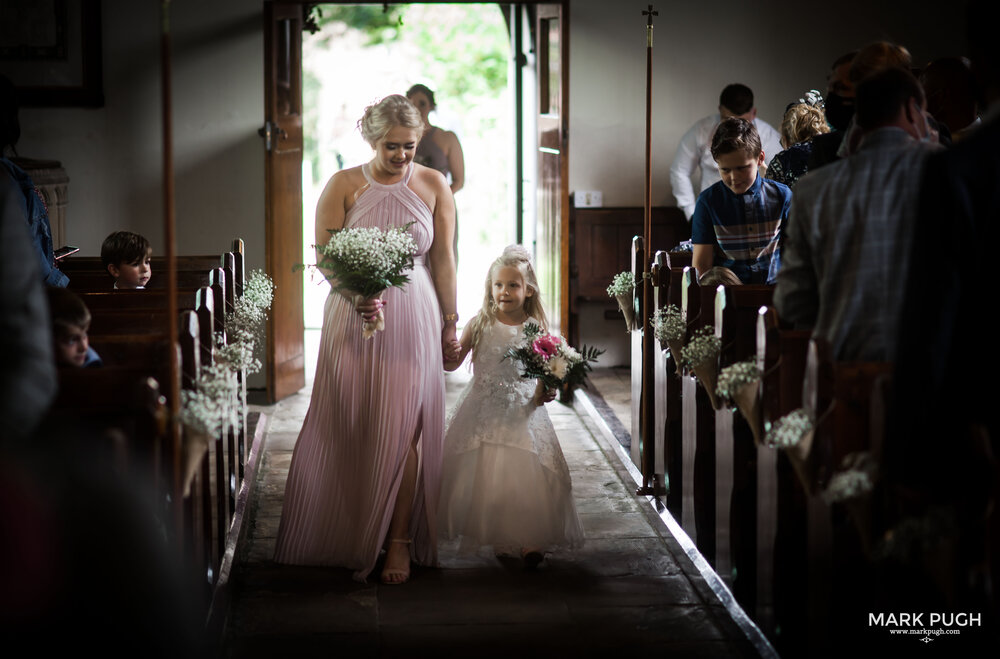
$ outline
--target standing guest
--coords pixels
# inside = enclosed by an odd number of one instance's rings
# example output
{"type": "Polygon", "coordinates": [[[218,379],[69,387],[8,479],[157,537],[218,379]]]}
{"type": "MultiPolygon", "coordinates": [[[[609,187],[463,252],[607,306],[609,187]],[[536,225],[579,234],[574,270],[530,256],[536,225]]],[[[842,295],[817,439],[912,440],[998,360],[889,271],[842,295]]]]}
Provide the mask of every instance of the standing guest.
{"type": "MultiPolygon", "coordinates": [[[[996,395],[995,374],[1000,371],[995,325],[989,318],[996,303],[993,249],[1000,237],[1000,53],[995,44],[994,4],[987,0],[971,0],[966,9],[971,62],[988,108],[983,125],[951,147],[929,156],[917,206],[911,260],[916,265],[905,276],[905,292],[897,338],[899,342],[884,457],[886,478],[894,485],[899,519],[927,520],[936,514],[953,523],[946,536],[952,549],[945,560],[930,563],[925,545],[912,555],[918,563],[908,575],[920,574],[920,582],[939,585],[938,598],[927,610],[981,610],[984,626],[994,647],[1000,639],[1000,555],[996,543],[1000,535],[1000,517],[996,507],[999,473],[997,458],[1000,452],[1000,420],[994,408],[996,395]],[[932,575],[926,567],[933,564],[937,568],[932,575]]],[[[981,634],[968,639],[985,648],[981,634]]],[[[931,546],[942,546],[938,538],[932,538],[931,546]]]]}
{"type": "Polygon", "coordinates": [[[101,253],[102,262],[108,273],[115,281],[114,286],[115,290],[124,289],[144,289],[151,276],[151,261],[152,249],[147,239],[136,233],[125,231],[118,231],[109,235],[102,244],[101,253]]]}
{"type": "Polygon", "coordinates": [[[781,142],[784,150],[774,156],[767,170],[767,178],[786,185],[792,189],[797,180],[808,171],[808,160],[813,144],[812,138],[818,135],[828,133],[830,129],[826,122],[823,112],[823,99],[816,90],[811,90],[805,97],[787,109],[781,125],[781,142]]]}
{"type": "Polygon", "coordinates": [[[779,133],[769,124],[758,118],[752,90],[743,84],[734,83],[724,88],[719,99],[718,113],[705,117],[694,124],[681,139],[670,169],[670,181],[677,204],[684,212],[688,220],[692,220],[697,199],[695,192],[695,178],[700,176],[700,193],[721,180],[711,149],[713,135],[722,120],[732,117],[739,117],[753,124],[761,142],[765,166],[781,149],[779,133]]]}
{"type": "Polygon", "coordinates": [[[715,265],[731,269],[743,284],[767,284],[772,257],[777,246],[780,225],[787,215],[792,192],[785,185],[765,179],[759,172],[765,158],[757,131],[749,120],[731,116],[720,124],[712,139],[711,152],[722,180],[712,186],[699,195],[692,222],[692,263],[700,279],[715,265]]]}
{"type": "Polygon", "coordinates": [[[0,449],[19,443],[31,436],[42,420],[56,393],[57,377],[53,356],[50,326],[45,294],[37,260],[32,257],[32,242],[30,238],[22,191],[17,182],[5,168],[0,167],[0,336],[4,337],[4,350],[0,351],[0,449]]]}
{"type": "Polygon", "coordinates": [[[16,155],[15,146],[20,136],[20,128],[18,116],[18,105],[14,87],[10,80],[0,74],[0,165],[19,188],[21,195],[19,199],[11,198],[24,208],[19,213],[25,217],[34,249],[37,255],[42,278],[44,285],[65,287],[70,279],[56,267],[53,249],[50,221],[47,208],[41,194],[28,174],[20,167],[8,158],[8,154],[16,155]]]}
{"type": "Polygon", "coordinates": [[[451,192],[455,193],[464,187],[464,154],[457,136],[454,132],[441,129],[432,125],[428,115],[437,108],[433,91],[423,84],[415,84],[407,91],[406,96],[421,114],[424,132],[418,145],[414,161],[422,165],[438,170],[449,179],[451,192]]]}
{"type": "MultiPolygon", "coordinates": [[[[850,86],[855,89],[861,81],[879,71],[889,68],[897,68],[909,71],[912,65],[912,59],[908,50],[903,46],[885,41],[876,41],[865,46],[856,53],[847,69],[847,76],[850,86]]],[[[829,133],[829,138],[818,138],[810,157],[809,168],[811,170],[850,155],[856,151],[864,132],[857,124],[856,115],[852,115],[845,127],[829,133]]],[[[931,137],[937,142],[936,126],[932,118],[929,125],[932,130],[931,137]]]]}
{"type": "Polygon", "coordinates": [[[980,91],[974,75],[970,61],[964,57],[945,57],[933,61],[922,70],[919,78],[926,94],[928,111],[948,133],[952,142],[960,140],[982,123],[979,117],[980,91]]]}
{"type": "Polygon", "coordinates": [[[782,247],[782,263],[773,300],[780,317],[829,341],[837,360],[892,361],[902,289],[908,275],[912,220],[916,213],[920,178],[927,155],[940,146],[923,141],[931,135],[922,89],[912,74],[901,68],[885,68],[857,84],[856,124],[861,132],[858,153],[809,173],[796,186],[782,247]]]}
{"type": "Polygon", "coordinates": [[[406,227],[418,246],[410,281],[402,288],[387,288],[381,299],[355,302],[353,295],[334,286],[327,299],[313,395],[291,460],[275,556],[277,563],[340,566],[353,570],[355,579],[364,581],[374,568],[382,548],[387,548],[380,581],[397,585],[409,580],[411,559],[424,566],[437,564],[437,510],[445,413],[443,357],[458,355],[455,270],[452,246],[454,198],[442,173],[412,162],[424,125],[419,111],[402,95],[392,95],[367,108],[359,123],[363,137],[376,152],[371,162],[335,173],[324,189],[316,210],[316,244],[326,244],[331,230],[356,227],[406,227]],[[385,305],[388,310],[384,330],[367,340],[362,338],[362,323],[385,305]]]}

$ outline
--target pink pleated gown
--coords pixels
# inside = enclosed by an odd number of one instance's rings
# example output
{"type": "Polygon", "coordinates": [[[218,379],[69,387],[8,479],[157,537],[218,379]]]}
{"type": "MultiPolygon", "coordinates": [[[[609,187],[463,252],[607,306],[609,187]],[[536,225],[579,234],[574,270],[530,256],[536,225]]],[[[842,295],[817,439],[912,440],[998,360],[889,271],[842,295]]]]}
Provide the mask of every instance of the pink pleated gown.
{"type": "Polygon", "coordinates": [[[291,460],[274,561],[291,564],[341,566],[354,570],[354,578],[364,581],[372,570],[385,541],[409,446],[418,433],[419,466],[410,532],[412,561],[424,565],[437,564],[436,528],[445,408],[441,342],[442,320],[438,301],[424,258],[433,240],[433,218],[427,206],[407,185],[413,170],[412,164],[400,182],[388,186],[375,182],[365,164],[362,169],[369,185],[346,215],[345,227],[393,227],[415,222],[409,229],[419,248],[414,269],[406,286],[385,290],[385,329],[368,340],[362,339],[362,319],[348,299],[334,290],[327,299],[312,398],[291,460]]]}

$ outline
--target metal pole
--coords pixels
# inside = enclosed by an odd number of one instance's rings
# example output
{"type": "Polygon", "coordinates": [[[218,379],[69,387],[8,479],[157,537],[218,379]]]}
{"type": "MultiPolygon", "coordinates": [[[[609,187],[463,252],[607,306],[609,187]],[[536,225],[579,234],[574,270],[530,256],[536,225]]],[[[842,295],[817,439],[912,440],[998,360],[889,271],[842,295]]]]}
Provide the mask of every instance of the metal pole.
{"type": "Polygon", "coordinates": [[[650,317],[653,306],[653,293],[650,275],[650,256],[653,252],[651,208],[652,166],[651,130],[652,116],[652,53],[653,17],[658,15],[651,4],[642,12],[647,18],[646,114],[645,169],[643,280],[642,285],[643,297],[642,312],[642,354],[641,421],[641,467],[643,482],[638,494],[654,495],[659,494],[655,481],[655,432],[654,428],[655,410],[653,397],[654,379],[654,347],[650,317]]]}
{"type": "MultiPolygon", "coordinates": [[[[170,35],[170,0],[162,0],[161,47],[161,93],[163,168],[164,254],[166,259],[168,303],[168,345],[173,347],[178,345],[178,329],[177,282],[175,262],[175,221],[172,134],[171,54],[170,35]]],[[[180,495],[182,491],[181,474],[181,449],[180,434],[177,420],[180,407],[179,373],[175,349],[171,349],[168,361],[168,382],[165,387],[161,386],[161,391],[167,390],[169,405],[169,416],[167,440],[170,444],[171,472],[172,480],[170,484],[176,529],[180,541],[181,517],[180,495]]]]}

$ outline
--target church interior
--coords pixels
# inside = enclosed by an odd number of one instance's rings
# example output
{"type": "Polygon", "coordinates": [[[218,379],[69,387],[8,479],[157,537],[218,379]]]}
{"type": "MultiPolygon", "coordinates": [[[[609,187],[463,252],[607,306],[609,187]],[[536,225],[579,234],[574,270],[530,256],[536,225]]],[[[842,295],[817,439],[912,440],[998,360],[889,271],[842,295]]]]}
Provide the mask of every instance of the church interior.
{"type": "MultiPolygon", "coordinates": [[[[50,249],[77,248],[54,265],[87,305],[90,342],[104,360],[102,368],[58,369],[48,394],[19,368],[28,349],[12,346],[4,358],[0,450],[0,620],[4,635],[47,652],[74,645],[112,656],[227,657],[381,656],[416,650],[448,656],[596,656],[639,650],[684,657],[825,657],[865,648],[953,658],[1000,652],[1000,527],[995,509],[1000,483],[990,374],[997,353],[986,345],[963,346],[961,364],[918,338],[937,332],[953,343],[991,340],[985,267],[968,264],[986,249],[996,215],[997,159],[968,150],[937,162],[952,185],[984,192],[956,199],[969,224],[941,219],[922,254],[918,275],[904,281],[906,311],[921,319],[899,361],[849,359],[778,313],[774,283],[709,285],[694,266],[692,223],[678,203],[670,169],[692,124],[720,112],[719,91],[736,82],[752,89],[754,116],[778,129],[789,107],[812,89],[828,95],[837,59],[878,41],[904,46],[914,74],[940,58],[971,57],[965,3],[890,0],[801,7],[778,1],[650,4],[647,0],[500,3],[516,51],[518,144],[501,146],[531,158],[520,176],[517,234],[532,249],[553,328],[571,344],[602,350],[588,379],[544,405],[565,458],[586,542],[546,554],[538,568],[493,551],[463,552],[452,539],[438,542],[439,566],[416,565],[404,585],[353,578],[350,569],[274,561],[292,455],[315,390],[320,337],[303,326],[302,220],[315,214],[302,201],[302,33],[315,3],[280,0],[177,1],[67,0],[40,3],[3,0],[0,17],[0,73],[17,91],[19,132],[0,156],[29,174],[51,225],[50,249]],[[147,237],[153,275],[145,291],[113,291],[102,261],[102,240],[119,230],[147,237]],[[222,425],[197,434],[186,429],[182,408],[192,401],[224,413],[222,425]],[[64,44],[51,65],[25,55],[22,40],[38,33],[64,44]],[[717,339],[709,366],[683,355],[696,334],[717,339]],[[715,388],[741,364],[752,364],[751,387],[715,388]],[[617,300],[606,289],[624,271],[637,283],[617,300]],[[671,308],[681,313],[682,337],[660,334],[671,308]],[[229,362],[224,389],[212,389],[201,377],[229,362]],[[49,396],[33,421],[26,400],[49,396]],[[225,337],[250,336],[249,355],[225,337]],[[58,29],[28,23],[55,14],[58,29]]],[[[4,313],[12,317],[29,306],[21,231],[9,229],[4,197],[4,313]]],[[[460,405],[473,377],[465,365],[443,376],[448,414],[460,405]]],[[[977,107],[977,125],[996,127],[999,95],[977,107]]],[[[954,199],[919,196],[920,218],[954,199]]],[[[509,241],[506,228],[496,230],[497,254],[509,241]]],[[[25,332],[12,319],[3,335],[25,332]]]]}

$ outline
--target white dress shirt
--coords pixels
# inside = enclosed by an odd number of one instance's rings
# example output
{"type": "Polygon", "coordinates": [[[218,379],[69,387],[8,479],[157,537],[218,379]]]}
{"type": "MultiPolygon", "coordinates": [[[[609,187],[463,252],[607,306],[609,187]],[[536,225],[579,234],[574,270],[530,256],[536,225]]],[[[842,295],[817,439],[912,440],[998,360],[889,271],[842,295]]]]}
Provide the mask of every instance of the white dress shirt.
{"type": "MultiPolygon", "coordinates": [[[[722,118],[718,113],[697,121],[681,139],[670,169],[670,181],[678,207],[684,211],[686,218],[690,221],[693,214],[698,194],[717,182],[721,180],[716,163],[710,152],[712,137],[722,118]],[[700,188],[696,194],[694,187],[694,176],[700,171],[700,188]]],[[[754,118],[754,124],[760,137],[766,163],[770,162],[771,158],[782,150],[780,143],[780,134],[771,126],[759,118],[754,118]]]]}

